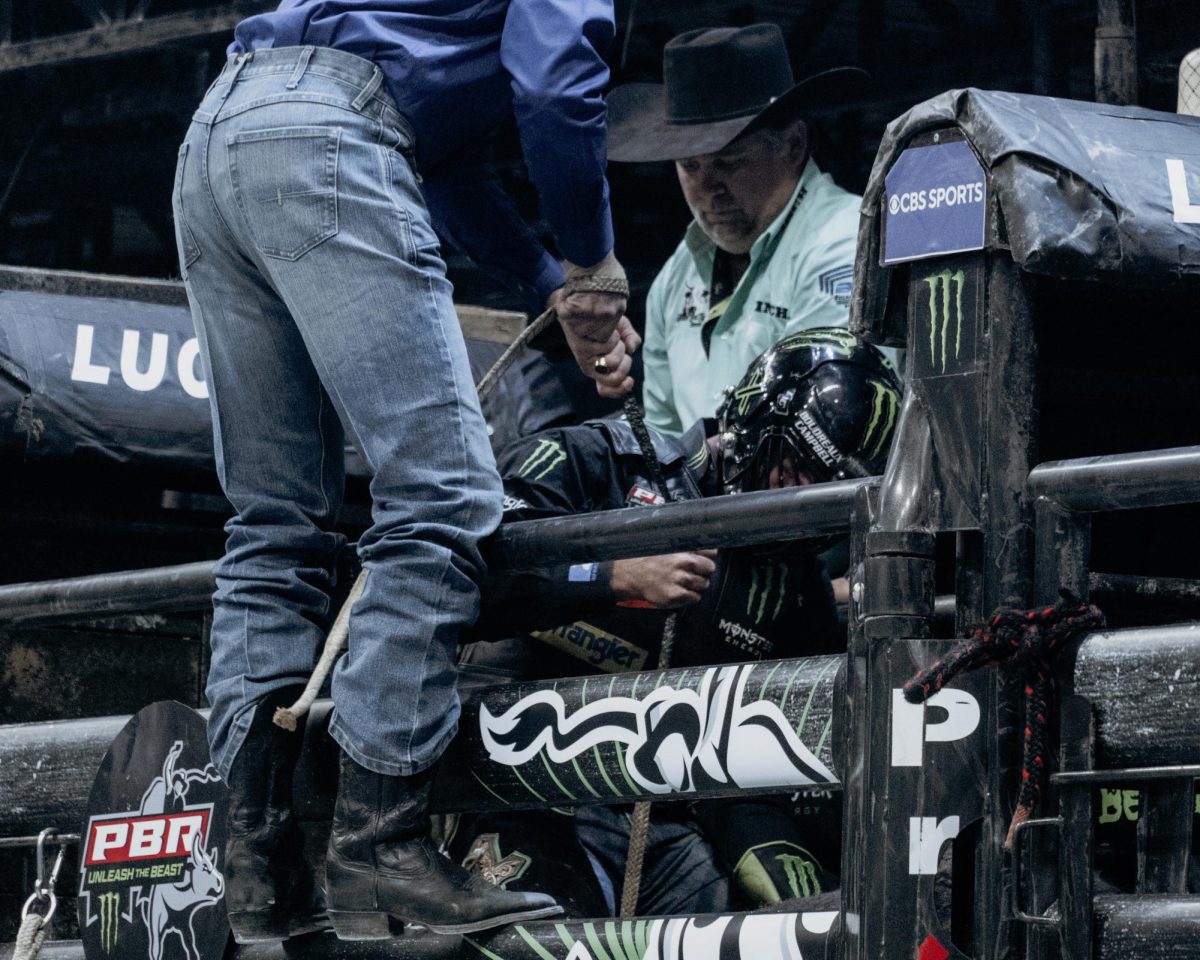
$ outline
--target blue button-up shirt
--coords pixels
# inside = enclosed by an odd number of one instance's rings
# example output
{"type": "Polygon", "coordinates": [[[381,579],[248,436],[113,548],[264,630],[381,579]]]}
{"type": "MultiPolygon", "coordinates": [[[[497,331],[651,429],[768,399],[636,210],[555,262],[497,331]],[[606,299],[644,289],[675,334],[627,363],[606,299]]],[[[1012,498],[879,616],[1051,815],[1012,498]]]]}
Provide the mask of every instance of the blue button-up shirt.
{"type": "Polygon", "coordinates": [[[526,162],[563,256],[581,266],[599,262],[612,248],[612,229],[605,172],[606,150],[603,92],[609,74],[602,55],[614,35],[612,0],[284,0],[276,11],[247,18],[236,29],[231,54],[259,48],[310,45],[337,48],[377,63],[400,112],[414,128],[418,159],[433,220],[443,237],[478,261],[495,265],[534,285],[543,298],[563,283],[558,263],[541,247],[477,152],[486,137],[510,112],[515,114],[526,162]]]}

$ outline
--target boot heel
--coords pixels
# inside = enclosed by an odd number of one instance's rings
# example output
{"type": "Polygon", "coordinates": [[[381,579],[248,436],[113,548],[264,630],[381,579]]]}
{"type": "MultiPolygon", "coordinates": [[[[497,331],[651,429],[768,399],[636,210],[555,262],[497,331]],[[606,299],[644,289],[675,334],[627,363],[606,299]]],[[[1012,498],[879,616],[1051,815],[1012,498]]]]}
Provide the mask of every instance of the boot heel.
{"type": "Polygon", "coordinates": [[[391,938],[387,913],[369,912],[351,912],[330,910],[328,916],[338,939],[348,941],[378,940],[391,938]]]}

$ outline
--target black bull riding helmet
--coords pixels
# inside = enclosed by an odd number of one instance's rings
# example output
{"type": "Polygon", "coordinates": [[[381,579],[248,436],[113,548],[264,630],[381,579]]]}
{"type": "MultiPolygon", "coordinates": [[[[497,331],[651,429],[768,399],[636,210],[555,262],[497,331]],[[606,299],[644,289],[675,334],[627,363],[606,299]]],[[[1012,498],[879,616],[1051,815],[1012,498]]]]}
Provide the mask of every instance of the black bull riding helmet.
{"type": "Polygon", "coordinates": [[[892,363],[874,346],[860,342],[844,328],[814,328],[784,338],[753,361],[739,384],[730,390],[718,413],[722,486],[729,493],[768,489],[772,470],[784,470],[785,460],[815,483],[881,474],[899,413],[901,385],[892,363]]]}

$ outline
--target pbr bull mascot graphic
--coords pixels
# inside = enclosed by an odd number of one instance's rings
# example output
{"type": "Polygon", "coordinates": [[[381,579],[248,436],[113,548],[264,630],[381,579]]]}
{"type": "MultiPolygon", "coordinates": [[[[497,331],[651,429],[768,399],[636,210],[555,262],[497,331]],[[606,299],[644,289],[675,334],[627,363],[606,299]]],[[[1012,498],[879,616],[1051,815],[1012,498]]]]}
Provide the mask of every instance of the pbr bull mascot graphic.
{"type": "Polygon", "coordinates": [[[176,702],[152,704],[133,717],[112,744],[101,765],[90,795],[80,868],[79,923],[87,960],[219,960],[230,933],[222,900],[225,886],[220,863],[225,818],[223,785],[207,754],[204,720],[194,711],[176,702]]]}

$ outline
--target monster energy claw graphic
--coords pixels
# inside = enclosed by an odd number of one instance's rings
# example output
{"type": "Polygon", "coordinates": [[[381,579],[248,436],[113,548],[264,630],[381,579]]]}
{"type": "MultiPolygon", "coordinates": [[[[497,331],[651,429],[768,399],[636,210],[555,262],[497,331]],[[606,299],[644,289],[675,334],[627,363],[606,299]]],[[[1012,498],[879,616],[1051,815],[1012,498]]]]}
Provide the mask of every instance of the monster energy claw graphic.
{"type": "Polygon", "coordinates": [[[752,617],[756,625],[762,623],[769,609],[771,622],[776,620],[781,612],[786,592],[786,586],[789,569],[786,564],[778,563],[756,564],[751,570],[751,583],[746,602],[746,615],[752,617]]]}
{"type": "Polygon", "coordinates": [[[791,854],[778,854],[775,858],[784,869],[792,897],[809,897],[821,893],[821,886],[817,877],[815,866],[809,857],[791,854]]]}
{"type": "Polygon", "coordinates": [[[836,356],[848,357],[853,349],[858,346],[858,340],[847,328],[823,327],[807,331],[803,331],[790,335],[779,341],[773,349],[777,352],[787,353],[806,348],[819,347],[826,348],[836,356]]]}
{"type": "Polygon", "coordinates": [[[894,426],[899,406],[899,394],[892,387],[879,381],[870,380],[873,391],[871,418],[863,435],[862,444],[867,460],[873,459],[883,451],[894,426]]]}
{"type": "Polygon", "coordinates": [[[962,330],[964,270],[954,271],[945,270],[923,279],[929,288],[930,332],[930,365],[938,369],[940,353],[940,372],[945,373],[949,354],[949,342],[952,319],[954,328],[952,349],[956,360],[960,355],[962,330]]]}
{"type": "Polygon", "coordinates": [[[554,439],[539,439],[534,450],[521,465],[518,471],[518,476],[523,478],[528,477],[533,480],[540,480],[544,478],[567,459],[563,445],[554,439]]]}
{"type": "Polygon", "coordinates": [[[98,899],[101,944],[105,953],[111,953],[119,938],[120,894],[117,890],[99,895],[98,899]]]}

